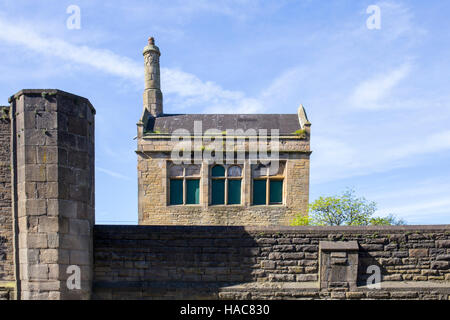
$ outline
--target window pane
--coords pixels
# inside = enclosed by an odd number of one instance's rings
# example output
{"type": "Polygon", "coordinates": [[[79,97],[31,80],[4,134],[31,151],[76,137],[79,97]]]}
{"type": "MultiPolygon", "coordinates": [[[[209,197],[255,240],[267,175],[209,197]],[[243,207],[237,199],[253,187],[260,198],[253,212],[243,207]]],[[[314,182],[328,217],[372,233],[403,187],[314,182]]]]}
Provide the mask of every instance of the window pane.
{"type": "Polygon", "coordinates": [[[199,180],[197,179],[193,180],[190,179],[186,180],[186,190],[187,188],[186,195],[186,204],[199,204],[199,180]]]}
{"type": "Polygon", "coordinates": [[[213,205],[218,204],[224,204],[225,182],[225,180],[221,179],[219,180],[212,180],[212,202],[211,202],[213,205]]]}
{"type": "Polygon", "coordinates": [[[265,205],[266,203],[266,180],[254,180],[253,183],[253,204],[256,205],[265,205]]]}
{"type": "Polygon", "coordinates": [[[270,181],[270,197],[269,202],[272,203],[282,203],[282,197],[283,181],[270,181]]]}
{"type": "Polygon", "coordinates": [[[213,177],[221,177],[225,176],[225,171],[224,167],[220,165],[217,165],[212,168],[212,172],[211,172],[213,177]]]}
{"type": "Polygon", "coordinates": [[[169,176],[173,177],[178,176],[183,176],[183,168],[182,166],[174,165],[170,167],[169,172],[169,176]]]}
{"type": "Polygon", "coordinates": [[[240,204],[241,202],[241,181],[240,179],[238,180],[228,180],[228,204],[240,204]]]}
{"type": "Polygon", "coordinates": [[[228,168],[228,177],[240,177],[242,172],[241,167],[237,166],[232,166],[228,168]]]}
{"type": "Polygon", "coordinates": [[[170,204],[172,205],[176,205],[183,204],[183,180],[179,179],[171,179],[170,182],[170,204]]]}
{"type": "Polygon", "coordinates": [[[199,176],[200,174],[200,166],[198,165],[189,165],[186,169],[186,176],[199,176]]]}

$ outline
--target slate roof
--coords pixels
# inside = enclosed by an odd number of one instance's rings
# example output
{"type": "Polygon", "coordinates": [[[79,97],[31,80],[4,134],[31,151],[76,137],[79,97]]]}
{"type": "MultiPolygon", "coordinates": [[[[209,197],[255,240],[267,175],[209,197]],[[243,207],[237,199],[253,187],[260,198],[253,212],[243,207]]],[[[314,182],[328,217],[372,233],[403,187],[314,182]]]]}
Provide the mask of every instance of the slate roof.
{"type": "Polygon", "coordinates": [[[170,134],[175,130],[181,128],[186,129],[193,134],[194,130],[194,121],[202,121],[202,133],[209,129],[217,129],[222,132],[228,129],[241,129],[245,131],[249,129],[267,129],[269,135],[271,129],[279,129],[280,135],[285,134],[292,134],[301,128],[299,122],[297,114],[163,114],[156,118],[150,117],[147,126],[147,131],[157,131],[170,134]]]}

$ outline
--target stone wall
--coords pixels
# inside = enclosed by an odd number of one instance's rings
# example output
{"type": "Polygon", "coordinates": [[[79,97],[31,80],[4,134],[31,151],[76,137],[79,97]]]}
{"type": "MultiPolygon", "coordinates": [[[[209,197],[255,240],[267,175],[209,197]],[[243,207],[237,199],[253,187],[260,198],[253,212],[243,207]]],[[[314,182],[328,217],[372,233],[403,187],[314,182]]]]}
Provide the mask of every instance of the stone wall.
{"type": "Polygon", "coordinates": [[[284,203],[280,205],[252,205],[251,197],[252,189],[252,176],[249,162],[247,159],[243,166],[243,171],[241,205],[210,205],[210,191],[209,166],[207,161],[203,161],[200,180],[200,203],[196,205],[168,205],[168,187],[167,165],[170,159],[170,152],[138,152],[139,216],[139,224],[164,225],[259,225],[263,226],[276,225],[289,225],[291,220],[300,212],[306,212],[309,199],[309,154],[306,150],[305,142],[300,140],[305,152],[280,152],[280,160],[286,162],[286,167],[284,175],[284,203]]]}
{"type": "Polygon", "coordinates": [[[9,107],[0,107],[0,287],[2,282],[9,282],[14,281],[14,266],[13,229],[13,225],[11,207],[11,168],[10,161],[11,157],[10,140],[11,131],[9,115],[9,107]]]}
{"type": "Polygon", "coordinates": [[[33,90],[21,90],[10,98],[14,160],[12,167],[14,184],[13,189],[14,199],[13,208],[17,222],[19,275],[17,281],[19,299],[85,299],[90,297],[92,276],[92,236],[94,221],[94,117],[95,111],[87,99],[58,90],[33,90]],[[81,287],[73,290],[67,286],[66,281],[75,271],[68,266],[80,267],[81,287]]]}
{"type": "Polygon", "coordinates": [[[151,299],[166,298],[170,299],[243,298],[253,299],[264,298],[384,298],[448,299],[450,287],[450,226],[367,227],[255,227],[111,226],[96,226],[94,234],[94,299],[122,299],[126,298],[151,299]],[[319,245],[320,241],[356,241],[359,245],[358,286],[352,289],[344,288],[321,290],[319,284],[319,245]],[[366,288],[367,266],[379,266],[382,276],[381,290],[366,288]]]}

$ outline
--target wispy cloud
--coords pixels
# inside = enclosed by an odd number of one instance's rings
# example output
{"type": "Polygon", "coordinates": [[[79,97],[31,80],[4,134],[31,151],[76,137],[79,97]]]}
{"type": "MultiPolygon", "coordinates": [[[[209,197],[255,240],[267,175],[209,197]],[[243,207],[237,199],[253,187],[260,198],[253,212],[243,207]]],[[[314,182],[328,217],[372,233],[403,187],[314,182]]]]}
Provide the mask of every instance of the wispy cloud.
{"type": "Polygon", "coordinates": [[[448,215],[450,203],[450,199],[446,198],[439,198],[435,199],[429,199],[422,201],[412,201],[412,203],[396,206],[390,206],[381,209],[377,212],[381,215],[395,214],[397,216],[406,219],[409,223],[413,223],[417,221],[426,221],[426,216],[431,217],[435,219],[440,216],[448,218],[448,215]]]}
{"type": "Polygon", "coordinates": [[[367,109],[382,109],[391,107],[387,99],[396,85],[397,85],[408,76],[411,70],[411,66],[410,63],[405,63],[399,67],[382,74],[370,78],[365,80],[356,87],[350,98],[350,102],[354,108],[367,109]]]}
{"type": "Polygon", "coordinates": [[[321,136],[313,137],[314,141],[314,145],[319,149],[313,154],[312,167],[312,175],[313,181],[321,183],[338,179],[389,171],[398,168],[412,166],[421,161],[420,156],[446,151],[450,149],[450,130],[444,130],[421,138],[420,145],[415,138],[402,143],[393,143],[389,146],[377,145],[371,144],[368,140],[365,145],[363,141],[356,141],[352,144],[341,139],[321,136]]]}
{"type": "Polygon", "coordinates": [[[30,26],[18,25],[11,21],[6,21],[0,17],[0,39],[11,44],[23,46],[25,48],[44,55],[56,57],[76,63],[89,66],[102,71],[130,80],[135,80],[143,75],[142,68],[131,59],[118,55],[108,50],[102,49],[95,49],[85,46],[74,45],[66,41],[57,38],[45,37],[34,31],[30,26]]]}
{"type": "Polygon", "coordinates": [[[377,4],[380,6],[382,18],[382,28],[388,31],[383,35],[390,40],[395,40],[401,37],[408,37],[412,42],[417,41],[428,32],[420,26],[420,21],[416,20],[414,14],[410,8],[401,2],[397,1],[382,1],[377,4]]]}
{"type": "MultiPolygon", "coordinates": [[[[142,64],[123,56],[118,55],[108,50],[93,48],[81,45],[75,45],[59,38],[45,37],[34,31],[29,27],[15,24],[0,18],[0,39],[14,45],[19,45],[27,49],[46,56],[56,57],[66,61],[84,66],[131,81],[135,84],[136,88],[142,89],[143,83],[143,69],[142,64]]],[[[245,113],[253,113],[262,110],[261,105],[256,99],[246,97],[243,92],[227,90],[211,81],[203,81],[194,75],[177,69],[161,68],[162,86],[168,101],[175,110],[180,111],[196,105],[206,105],[205,111],[210,112],[215,110],[221,113],[232,112],[239,110],[245,113]]]]}
{"type": "Polygon", "coordinates": [[[95,166],[96,170],[106,174],[114,178],[122,179],[123,180],[132,181],[132,179],[125,175],[109,170],[102,167],[95,166]]]}
{"type": "Polygon", "coordinates": [[[272,2],[257,0],[217,0],[213,1],[205,0],[173,0],[168,6],[167,1],[153,1],[138,5],[130,5],[130,1],[121,1],[118,3],[114,2],[114,6],[120,6],[122,10],[126,11],[135,19],[144,19],[148,21],[149,13],[152,13],[152,18],[158,22],[163,21],[171,21],[172,24],[184,25],[192,21],[192,19],[205,14],[209,16],[224,16],[234,20],[243,21],[267,12],[273,12],[285,5],[288,1],[282,0],[272,2]]]}

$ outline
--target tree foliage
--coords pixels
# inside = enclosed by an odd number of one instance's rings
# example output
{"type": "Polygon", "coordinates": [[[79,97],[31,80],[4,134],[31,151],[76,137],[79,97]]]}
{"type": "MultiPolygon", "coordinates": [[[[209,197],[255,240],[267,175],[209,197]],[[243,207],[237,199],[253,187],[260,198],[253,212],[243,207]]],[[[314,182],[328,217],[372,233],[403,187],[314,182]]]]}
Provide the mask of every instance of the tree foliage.
{"type": "Polygon", "coordinates": [[[299,214],[292,221],[291,225],[317,225],[321,226],[328,225],[334,226],[343,225],[398,225],[405,224],[405,222],[396,218],[392,215],[385,217],[373,217],[376,211],[377,207],[376,203],[368,200],[363,197],[356,197],[354,190],[348,189],[339,196],[320,197],[309,205],[309,215],[305,214],[299,214]]]}

